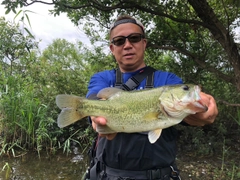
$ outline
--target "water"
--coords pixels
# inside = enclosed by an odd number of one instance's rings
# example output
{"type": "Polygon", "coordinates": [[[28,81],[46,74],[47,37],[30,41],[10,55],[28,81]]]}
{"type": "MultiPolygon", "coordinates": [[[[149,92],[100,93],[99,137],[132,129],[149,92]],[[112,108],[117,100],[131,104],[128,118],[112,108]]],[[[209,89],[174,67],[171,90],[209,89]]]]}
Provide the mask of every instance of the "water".
{"type": "Polygon", "coordinates": [[[86,154],[76,153],[67,155],[60,152],[54,155],[41,154],[41,158],[38,157],[37,153],[28,153],[19,157],[15,158],[11,157],[12,158],[6,157],[0,157],[0,180],[51,180],[62,179],[66,180],[81,179],[83,175],[86,170],[88,163],[88,159],[86,154]],[[3,171],[4,165],[5,167],[3,171]]]}

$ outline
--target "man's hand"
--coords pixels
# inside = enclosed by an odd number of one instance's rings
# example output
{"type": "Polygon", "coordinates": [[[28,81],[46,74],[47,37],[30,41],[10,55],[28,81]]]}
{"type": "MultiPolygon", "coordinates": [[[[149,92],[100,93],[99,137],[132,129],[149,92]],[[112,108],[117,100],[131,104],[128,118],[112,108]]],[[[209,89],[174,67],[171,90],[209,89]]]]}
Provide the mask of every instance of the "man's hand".
{"type": "Polygon", "coordinates": [[[211,95],[201,92],[200,94],[201,98],[201,100],[200,100],[202,104],[207,106],[208,108],[209,109],[205,112],[187,116],[183,121],[184,121],[188,124],[194,126],[204,126],[204,125],[213,123],[215,119],[218,114],[218,111],[217,106],[215,100],[211,95]]]}
{"type": "MultiPolygon", "coordinates": [[[[92,124],[93,129],[96,130],[96,128],[97,124],[102,125],[106,125],[107,122],[105,118],[101,117],[91,116],[92,124]]],[[[98,134],[102,137],[106,137],[108,140],[111,140],[115,137],[117,133],[112,133],[114,134],[98,134]]]]}

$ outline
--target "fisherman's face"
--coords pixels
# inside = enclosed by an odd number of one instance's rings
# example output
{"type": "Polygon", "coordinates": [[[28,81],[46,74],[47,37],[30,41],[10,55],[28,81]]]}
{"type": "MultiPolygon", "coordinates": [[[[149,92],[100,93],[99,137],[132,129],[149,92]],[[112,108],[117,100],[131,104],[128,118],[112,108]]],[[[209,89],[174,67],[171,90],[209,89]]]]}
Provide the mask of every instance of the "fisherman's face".
{"type": "MultiPolygon", "coordinates": [[[[145,67],[144,58],[144,52],[146,48],[146,40],[145,38],[141,38],[139,42],[133,42],[131,43],[127,37],[124,42],[126,43],[117,43],[119,42],[119,36],[123,36],[125,37],[130,36],[128,35],[133,36],[133,39],[137,39],[141,33],[143,36],[143,33],[141,29],[138,25],[131,23],[124,23],[126,24],[121,24],[115,27],[111,32],[110,37],[110,41],[115,40],[116,40],[116,44],[112,43],[110,45],[110,49],[116,60],[118,64],[121,71],[124,72],[132,72],[144,67],[145,67]],[[121,45],[118,44],[123,44],[121,45]]],[[[120,39],[120,40],[124,41],[124,39],[120,39]]]]}

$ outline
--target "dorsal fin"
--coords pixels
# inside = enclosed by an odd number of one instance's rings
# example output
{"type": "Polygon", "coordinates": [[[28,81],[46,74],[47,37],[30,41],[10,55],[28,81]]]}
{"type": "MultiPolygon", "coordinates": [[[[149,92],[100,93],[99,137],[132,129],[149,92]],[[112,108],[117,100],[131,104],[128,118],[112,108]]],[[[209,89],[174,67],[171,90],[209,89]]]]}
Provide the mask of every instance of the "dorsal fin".
{"type": "Polygon", "coordinates": [[[119,92],[123,92],[124,91],[118,88],[110,87],[109,88],[105,88],[99,91],[99,93],[97,95],[98,98],[105,100],[110,98],[115,95],[115,94],[119,92]]]}

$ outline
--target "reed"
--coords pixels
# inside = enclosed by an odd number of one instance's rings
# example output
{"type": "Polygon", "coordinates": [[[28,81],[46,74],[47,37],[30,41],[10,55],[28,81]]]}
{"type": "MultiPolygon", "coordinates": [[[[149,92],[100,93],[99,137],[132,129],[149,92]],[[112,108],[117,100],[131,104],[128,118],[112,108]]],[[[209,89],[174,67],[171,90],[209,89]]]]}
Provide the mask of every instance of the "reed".
{"type": "Polygon", "coordinates": [[[72,144],[78,144],[82,149],[81,144],[78,140],[77,140],[74,138],[73,137],[81,130],[79,129],[77,130],[73,133],[64,141],[63,146],[63,153],[66,153],[67,155],[72,152],[71,147],[72,144]]]}
{"type": "Polygon", "coordinates": [[[5,179],[8,180],[10,179],[10,174],[11,176],[12,169],[8,162],[6,162],[2,169],[2,171],[5,171],[5,179]]]}
{"type": "Polygon", "coordinates": [[[42,103],[39,97],[35,97],[35,87],[33,82],[31,85],[31,79],[26,80],[18,76],[11,76],[6,83],[7,88],[2,96],[1,100],[2,110],[4,112],[4,116],[2,122],[4,138],[2,139],[3,143],[0,155],[4,153],[11,152],[15,152],[15,148],[23,150],[24,149],[35,149],[36,146],[39,153],[41,149],[40,146],[47,145],[46,143],[52,144],[51,140],[50,132],[47,130],[56,122],[51,119],[47,117],[48,106],[42,103]]]}

